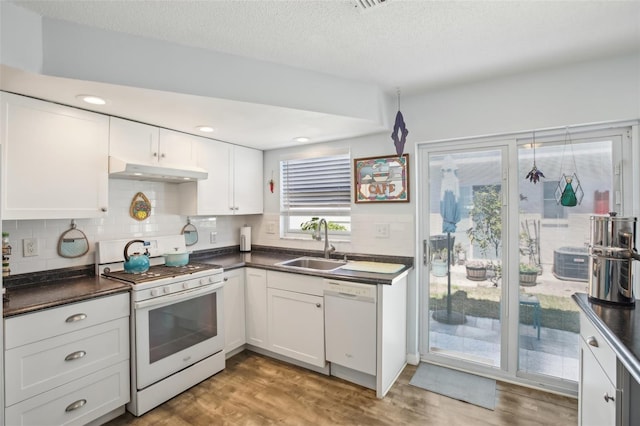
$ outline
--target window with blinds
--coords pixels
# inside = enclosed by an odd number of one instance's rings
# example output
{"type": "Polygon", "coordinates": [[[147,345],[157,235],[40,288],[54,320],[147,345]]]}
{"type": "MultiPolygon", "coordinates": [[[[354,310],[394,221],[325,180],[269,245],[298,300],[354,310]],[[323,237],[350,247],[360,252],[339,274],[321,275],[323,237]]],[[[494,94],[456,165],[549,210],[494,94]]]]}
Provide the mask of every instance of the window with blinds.
{"type": "Polygon", "coordinates": [[[329,232],[335,235],[346,235],[350,234],[351,184],[351,161],[349,153],[337,155],[280,161],[280,188],[281,212],[283,236],[299,234],[304,232],[301,228],[302,224],[316,217],[325,218],[330,225],[329,232]]]}

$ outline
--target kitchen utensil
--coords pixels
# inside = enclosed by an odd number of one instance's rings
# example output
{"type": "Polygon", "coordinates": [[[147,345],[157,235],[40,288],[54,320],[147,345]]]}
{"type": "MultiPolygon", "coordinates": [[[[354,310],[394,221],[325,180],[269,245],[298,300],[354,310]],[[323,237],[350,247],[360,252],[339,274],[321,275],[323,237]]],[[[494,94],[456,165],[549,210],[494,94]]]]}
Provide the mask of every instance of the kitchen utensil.
{"type": "Polygon", "coordinates": [[[66,258],[76,258],[85,255],[89,250],[89,243],[87,237],[82,231],[77,229],[74,219],[72,220],[70,229],[66,231],[60,236],[57,249],[59,256],[66,258]]]}
{"type": "Polygon", "coordinates": [[[195,245],[198,241],[198,232],[196,227],[191,223],[188,217],[187,223],[182,229],[181,234],[183,234],[185,238],[185,245],[190,246],[195,245]]]}
{"type": "Polygon", "coordinates": [[[633,266],[632,261],[640,259],[634,247],[637,218],[633,217],[616,217],[615,211],[606,216],[591,216],[591,226],[589,250],[589,300],[597,302],[603,302],[620,306],[632,307],[636,301],[633,293],[633,266]]]}
{"type": "Polygon", "coordinates": [[[145,253],[141,254],[138,251],[131,255],[128,254],[128,250],[130,246],[135,243],[141,243],[146,246],[146,242],[142,240],[131,240],[125,245],[124,252],[124,271],[130,273],[143,273],[148,271],[150,263],[149,258],[149,252],[147,248],[145,248],[145,253]]]}
{"type": "Polygon", "coordinates": [[[189,262],[189,252],[179,252],[177,247],[174,252],[163,254],[165,261],[165,266],[176,267],[187,265],[189,262]]]}

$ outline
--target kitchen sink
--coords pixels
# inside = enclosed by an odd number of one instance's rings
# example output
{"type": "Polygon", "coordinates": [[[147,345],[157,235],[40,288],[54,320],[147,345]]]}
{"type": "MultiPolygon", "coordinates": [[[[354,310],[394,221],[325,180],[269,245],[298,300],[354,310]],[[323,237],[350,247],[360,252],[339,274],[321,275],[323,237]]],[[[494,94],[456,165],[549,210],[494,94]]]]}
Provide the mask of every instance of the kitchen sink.
{"type": "Polygon", "coordinates": [[[348,263],[344,261],[323,258],[309,257],[301,257],[298,258],[278,263],[277,266],[290,267],[292,268],[321,271],[332,271],[348,263]]]}

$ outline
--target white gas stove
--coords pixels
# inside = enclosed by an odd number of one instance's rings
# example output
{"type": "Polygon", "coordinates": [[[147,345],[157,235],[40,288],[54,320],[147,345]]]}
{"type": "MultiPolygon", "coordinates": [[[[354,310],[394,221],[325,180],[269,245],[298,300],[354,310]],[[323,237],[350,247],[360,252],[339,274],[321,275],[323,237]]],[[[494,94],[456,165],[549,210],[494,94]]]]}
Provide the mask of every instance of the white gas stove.
{"type": "Polygon", "coordinates": [[[126,408],[137,417],[206,378],[225,368],[223,308],[223,269],[215,265],[193,262],[181,267],[164,266],[163,254],[186,251],[184,235],[149,238],[129,245],[130,252],[144,252],[146,248],[150,254],[150,267],[148,271],[137,274],[124,272],[124,248],[130,240],[98,241],[96,255],[96,275],[131,283],[131,401],[126,408]]]}

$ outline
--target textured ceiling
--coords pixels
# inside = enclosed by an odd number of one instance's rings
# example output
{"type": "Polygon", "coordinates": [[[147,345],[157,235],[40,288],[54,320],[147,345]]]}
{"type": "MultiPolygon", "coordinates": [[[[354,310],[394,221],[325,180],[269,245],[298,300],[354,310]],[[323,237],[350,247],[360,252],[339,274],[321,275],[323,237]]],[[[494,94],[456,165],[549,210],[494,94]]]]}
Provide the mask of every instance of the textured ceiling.
{"type": "Polygon", "coordinates": [[[278,63],[376,83],[391,93],[397,86],[406,91],[477,79],[610,54],[640,46],[640,1],[447,1],[391,0],[363,11],[356,6],[356,0],[242,1],[126,1],[59,1],[15,1],[21,6],[46,16],[110,30],[139,35],[278,63]]]}
{"type": "MultiPolygon", "coordinates": [[[[136,1],[100,0],[18,1],[10,2],[46,17],[70,21],[90,26],[286,65],[377,85],[392,97],[399,87],[405,96],[422,91],[631,51],[640,49],[640,1],[444,1],[390,0],[366,10],[356,6],[357,0],[242,1],[238,0],[183,1],[136,1]]],[[[281,127],[277,133],[267,126],[250,128],[249,123],[241,123],[221,139],[267,149],[292,143],[281,127]]],[[[322,124],[305,125],[304,117],[292,116],[288,123],[298,123],[297,135],[303,135],[308,128],[314,141],[365,134],[381,130],[356,128],[362,124],[343,120],[332,127],[332,120],[322,117],[322,124]]],[[[149,122],[163,121],[162,112],[130,102],[118,110],[118,115],[149,122]]],[[[172,116],[166,125],[180,130],[193,129],[193,123],[184,122],[188,117],[172,116]]],[[[277,116],[280,123],[287,123],[286,117],[277,116]]],[[[36,87],[25,82],[23,87],[36,87]]]]}

